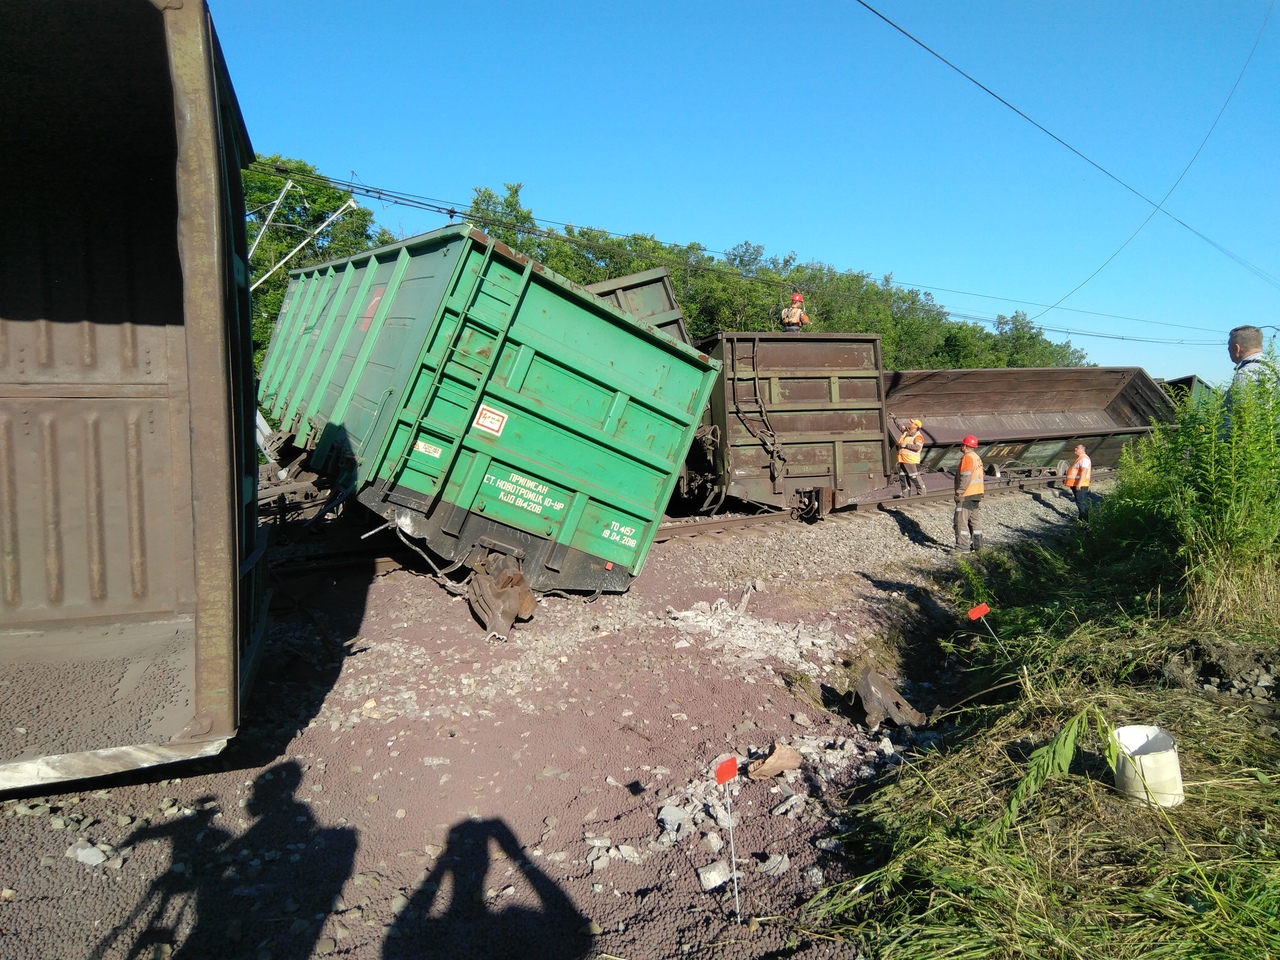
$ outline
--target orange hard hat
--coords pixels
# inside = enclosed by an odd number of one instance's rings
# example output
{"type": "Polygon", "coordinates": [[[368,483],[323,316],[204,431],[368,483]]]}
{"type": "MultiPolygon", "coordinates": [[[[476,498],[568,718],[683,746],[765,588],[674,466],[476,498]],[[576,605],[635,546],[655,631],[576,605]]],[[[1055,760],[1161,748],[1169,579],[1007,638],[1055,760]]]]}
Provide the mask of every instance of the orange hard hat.
{"type": "Polygon", "coordinates": [[[804,300],[803,295],[797,292],[798,293],[793,293],[791,299],[793,303],[802,303],[804,300]]]}
{"type": "Polygon", "coordinates": [[[970,434],[965,436],[962,441],[962,446],[975,448],[980,444],[975,435],[970,434]]]}

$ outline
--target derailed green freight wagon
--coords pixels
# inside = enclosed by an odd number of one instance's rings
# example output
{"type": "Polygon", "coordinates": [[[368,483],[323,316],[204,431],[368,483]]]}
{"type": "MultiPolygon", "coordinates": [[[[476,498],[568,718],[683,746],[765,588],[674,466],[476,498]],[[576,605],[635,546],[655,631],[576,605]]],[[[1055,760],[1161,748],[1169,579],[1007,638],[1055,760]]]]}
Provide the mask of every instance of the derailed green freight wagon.
{"type": "Polygon", "coordinates": [[[622,592],[641,570],[716,377],[717,363],[472,228],[461,224],[350,258],[294,272],[263,370],[260,402],[310,453],[311,466],[439,557],[477,572],[469,596],[488,628],[502,633],[515,615],[512,589],[622,592]]]}

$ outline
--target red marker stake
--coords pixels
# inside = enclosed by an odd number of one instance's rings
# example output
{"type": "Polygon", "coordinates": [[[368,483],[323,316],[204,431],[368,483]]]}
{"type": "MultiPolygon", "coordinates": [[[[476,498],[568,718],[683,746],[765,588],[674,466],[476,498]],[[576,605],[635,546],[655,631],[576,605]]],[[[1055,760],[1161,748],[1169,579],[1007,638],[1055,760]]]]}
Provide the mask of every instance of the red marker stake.
{"type": "MultiPolygon", "coordinates": [[[[738,924],[741,924],[741,916],[736,867],[736,850],[733,834],[731,795],[726,785],[725,794],[729,820],[729,830],[731,846],[731,876],[733,880],[735,899],[735,910],[738,924]]],[[[738,771],[738,759],[735,755],[727,758],[716,766],[715,773],[717,784],[724,786],[737,777],[738,771]]]]}
{"type": "Polygon", "coordinates": [[[985,619],[985,615],[991,611],[989,607],[986,603],[982,603],[972,608],[968,612],[968,616],[971,621],[979,620],[980,619],[996,641],[1009,660],[1013,659],[998,637],[985,619]]]}

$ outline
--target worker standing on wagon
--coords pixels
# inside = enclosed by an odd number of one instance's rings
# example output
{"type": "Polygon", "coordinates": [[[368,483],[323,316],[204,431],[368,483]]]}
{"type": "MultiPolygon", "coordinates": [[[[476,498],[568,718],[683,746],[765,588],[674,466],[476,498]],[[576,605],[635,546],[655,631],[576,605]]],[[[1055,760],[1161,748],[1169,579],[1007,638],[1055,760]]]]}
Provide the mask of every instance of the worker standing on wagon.
{"type": "Polygon", "coordinates": [[[983,537],[980,518],[981,501],[984,494],[984,467],[977,452],[978,440],[974,435],[966,435],[962,442],[963,454],[955,476],[955,513],[954,517],[955,533],[955,550],[962,550],[967,542],[971,541],[970,549],[974,551],[983,548],[983,537]]]}
{"type": "Polygon", "coordinates": [[[1075,500],[1080,518],[1085,519],[1089,511],[1091,495],[1089,489],[1091,478],[1091,461],[1083,444],[1077,444],[1074,449],[1076,459],[1068,469],[1064,481],[1065,488],[1072,493],[1075,500]]]}
{"type": "Polygon", "coordinates": [[[783,310],[781,317],[782,328],[786,332],[798,332],[802,325],[809,325],[811,321],[803,309],[804,298],[802,294],[797,292],[792,294],[790,306],[783,310]]]}
{"type": "Polygon", "coordinates": [[[913,488],[917,495],[922,495],[926,492],[919,475],[919,465],[921,461],[924,444],[924,437],[921,431],[923,425],[921,420],[912,418],[897,441],[897,460],[899,471],[899,480],[902,497],[909,497],[913,488]]]}

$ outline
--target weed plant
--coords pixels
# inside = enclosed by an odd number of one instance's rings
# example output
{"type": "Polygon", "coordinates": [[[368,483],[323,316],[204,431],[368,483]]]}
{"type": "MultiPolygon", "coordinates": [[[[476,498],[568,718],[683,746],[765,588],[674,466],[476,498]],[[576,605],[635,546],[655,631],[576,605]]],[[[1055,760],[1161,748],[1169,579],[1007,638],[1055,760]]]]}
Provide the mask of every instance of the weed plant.
{"type": "Polygon", "coordinates": [[[844,839],[849,856],[864,867],[856,879],[830,887],[810,903],[805,918],[814,930],[852,944],[867,958],[1235,958],[1280,956],[1279,791],[1273,782],[1274,742],[1255,733],[1256,720],[1245,706],[1225,713],[1204,698],[1178,692],[1155,701],[1134,690],[1090,695],[1074,684],[1039,686],[1027,678],[1017,705],[994,718],[982,707],[963,720],[983,731],[959,749],[937,751],[904,764],[891,782],[851,809],[853,828],[844,839]],[[1109,784],[1110,724],[1136,717],[1176,730],[1187,801],[1171,810],[1149,808],[1120,797],[1109,784]]]}
{"type": "Polygon", "coordinates": [[[1162,549],[1177,561],[1183,572],[1188,613],[1197,621],[1226,624],[1248,620],[1272,621],[1280,599],[1280,386],[1266,381],[1248,381],[1230,390],[1194,399],[1186,395],[1178,402],[1175,422],[1157,428],[1121,458],[1117,489],[1104,503],[1101,519],[1116,551],[1162,549]]]}

